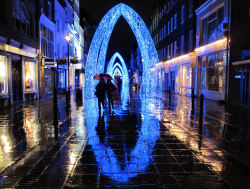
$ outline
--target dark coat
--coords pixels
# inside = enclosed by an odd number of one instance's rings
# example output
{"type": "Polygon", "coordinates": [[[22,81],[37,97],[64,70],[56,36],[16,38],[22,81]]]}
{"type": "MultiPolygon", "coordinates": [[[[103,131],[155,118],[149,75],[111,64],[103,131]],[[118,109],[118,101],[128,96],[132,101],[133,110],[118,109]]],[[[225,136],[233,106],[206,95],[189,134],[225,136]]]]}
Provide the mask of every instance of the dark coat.
{"type": "Polygon", "coordinates": [[[107,84],[107,94],[108,96],[112,95],[112,94],[116,89],[116,88],[113,83],[112,84],[111,82],[107,84]]]}
{"type": "Polygon", "coordinates": [[[96,91],[95,94],[97,97],[98,98],[105,98],[106,91],[107,87],[105,83],[98,83],[96,87],[96,91]]]}

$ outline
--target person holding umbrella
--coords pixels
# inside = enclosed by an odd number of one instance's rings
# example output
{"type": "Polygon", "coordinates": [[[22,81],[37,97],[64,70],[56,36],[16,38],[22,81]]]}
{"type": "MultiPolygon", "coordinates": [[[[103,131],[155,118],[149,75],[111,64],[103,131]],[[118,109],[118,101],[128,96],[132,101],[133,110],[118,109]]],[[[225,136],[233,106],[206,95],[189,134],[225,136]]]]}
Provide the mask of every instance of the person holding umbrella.
{"type": "Polygon", "coordinates": [[[105,97],[107,86],[106,88],[106,84],[103,77],[101,77],[99,82],[96,87],[96,90],[95,95],[97,96],[98,100],[98,104],[99,114],[101,111],[101,104],[104,110],[104,107],[105,97]]]}
{"type": "Polygon", "coordinates": [[[116,88],[114,84],[112,83],[110,79],[108,79],[107,82],[107,94],[109,106],[109,110],[111,110],[111,105],[112,107],[113,110],[114,108],[113,96],[116,90],[116,88]]]}

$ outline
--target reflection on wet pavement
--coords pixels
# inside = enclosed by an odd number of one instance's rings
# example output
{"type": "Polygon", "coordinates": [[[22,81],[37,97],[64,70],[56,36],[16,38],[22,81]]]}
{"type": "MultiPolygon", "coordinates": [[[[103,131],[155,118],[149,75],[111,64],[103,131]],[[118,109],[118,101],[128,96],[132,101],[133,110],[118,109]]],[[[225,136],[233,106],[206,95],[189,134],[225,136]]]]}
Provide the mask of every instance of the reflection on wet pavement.
{"type": "Polygon", "coordinates": [[[86,120],[86,124],[88,135],[88,141],[83,152],[76,165],[75,169],[70,176],[65,187],[75,188],[76,187],[97,188],[179,188],[227,188],[225,181],[214,172],[208,164],[205,164],[197,158],[192,149],[187,148],[185,144],[173,134],[170,131],[165,125],[160,123],[158,119],[162,116],[161,109],[162,103],[156,99],[146,99],[139,101],[138,98],[131,98],[126,110],[116,109],[115,112],[105,112],[101,115],[96,115],[95,102],[84,102],[89,105],[86,108],[86,120]]]}
{"type": "Polygon", "coordinates": [[[249,172],[249,163],[250,155],[248,146],[249,142],[249,111],[230,106],[219,105],[211,101],[204,101],[203,124],[199,126],[199,104],[197,99],[195,112],[191,114],[190,97],[173,96],[171,104],[167,101],[168,97],[144,99],[135,94],[128,96],[129,92],[125,90],[121,102],[116,103],[115,110],[110,112],[106,110],[98,115],[96,99],[86,99],[81,102],[75,101],[72,95],[70,106],[65,105],[65,99],[62,95],[53,106],[53,99],[42,99],[32,103],[22,104],[1,111],[0,122],[0,187],[63,188],[188,188],[248,188],[250,183],[249,172]]]}
{"type": "Polygon", "coordinates": [[[82,104],[76,104],[72,98],[70,112],[66,112],[67,108],[65,108],[65,98],[58,98],[58,117],[58,125],[53,125],[54,121],[53,102],[51,99],[44,99],[30,103],[18,105],[9,109],[3,110],[6,112],[1,112],[1,117],[0,126],[2,139],[1,144],[1,154],[0,163],[1,172],[0,187],[29,187],[41,184],[41,186],[55,186],[63,185],[64,181],[70,173],[77,158],[76,156],[80,153],[85,142],[86,136],[84,125],[84,116],[83,112],[84,108],[82,104]],[[57,128],[58,132],[55,132],[57,128]]]}

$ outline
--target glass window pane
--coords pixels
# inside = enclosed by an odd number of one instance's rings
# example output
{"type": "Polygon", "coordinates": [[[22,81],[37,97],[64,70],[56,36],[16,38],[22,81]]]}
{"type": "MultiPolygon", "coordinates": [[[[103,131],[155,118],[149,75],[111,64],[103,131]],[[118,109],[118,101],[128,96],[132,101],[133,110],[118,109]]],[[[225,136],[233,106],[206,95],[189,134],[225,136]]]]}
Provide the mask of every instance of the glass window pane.
{"type": "Polygon", "coordinates": [[[7,92],[7,69],[6,65],[5,58],[4,56],[0,56],[0,71],[1,69],[0,76],[0,94],[6,94],[7,92]]]}
{"type": "Polygon", "coordinates": [[[224,64],[224,60],[225,58],[224,57],[226,56],[226,52],[224,51],[219,53],[218,52],[216,59],[216,66],[223,66],[224,64]]]}
{"type": "Polygon", "coordinates": [[[216,12],[215,12],[209,16],[208,19],[210,21],[214,20],[216,17],[216,12]]]}
{"type": "Polygon", "coordinates": [[[206,66],[215,66],[215,54],[212,54],[208,56],[208,65],[206,66]]]}
{"type": "Polygon", "coordinates": [[[208,90],[220,92],[222,92],[222,85],[223,81],[222,76],[223,78],[223,67],[214,67],[210,68],[207,68],[206,71],[206,77],[207,83],[206,81],[207,89],[208,90]]]}
{"type": "Polygon", "coordinates": [[[208,23],[208,34],[207,32],[208,36],[208,43],[209,43],[213,42],[217,40],[217,22],[218,21],[214,20],[208,23]]]}
{"type": "Polygon", "coordinates": [[[34,91],[36,88],[36,72],[35,65],[37,65],[33,62],[25,62],[25,90],[29,92],[30,91],[34,91]]]}
{"type": "Polygon", "coordinates": [[[200,45],[204,45],[207,44],[207,26],[208,22],[207,24],[207,18],[203,20],[202,23],[202,33],[200,43],[200,45]]]}
{"type": "Polygon", "coordinates": [[[223,37],[224,35],[223,27],[224,19],[224,8],[223,6],[220,10],[219,8],[218,15],[218,34],[217,39],[219,39],[223,37]]]}

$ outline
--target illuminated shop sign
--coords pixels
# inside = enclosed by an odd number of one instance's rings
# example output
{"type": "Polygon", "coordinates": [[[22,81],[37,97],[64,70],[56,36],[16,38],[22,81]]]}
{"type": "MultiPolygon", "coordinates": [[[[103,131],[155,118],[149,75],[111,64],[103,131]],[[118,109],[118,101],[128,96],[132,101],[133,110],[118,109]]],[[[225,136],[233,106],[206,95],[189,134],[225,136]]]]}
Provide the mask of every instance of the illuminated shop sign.
{"type": "Polygon", "coordinates": [[[50,58],[43,58],[42,63],[43,66],[52,67],[56,67],[57,65],[56,61],[54,60],[56,59],[50,58]]]}

